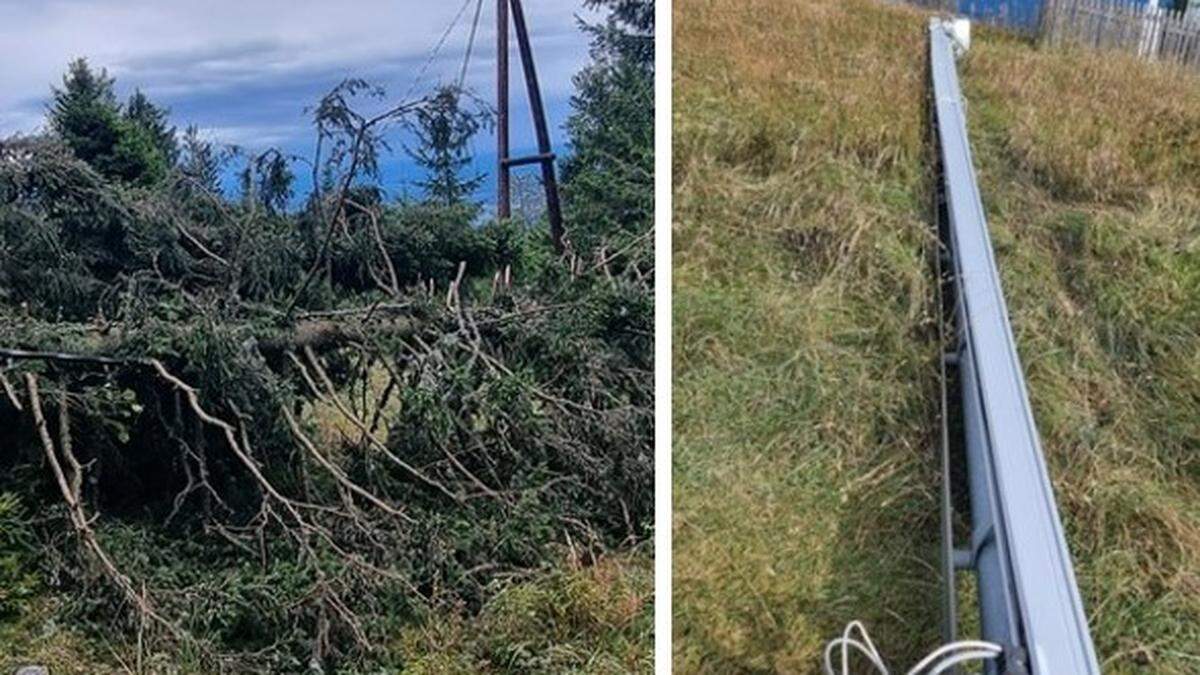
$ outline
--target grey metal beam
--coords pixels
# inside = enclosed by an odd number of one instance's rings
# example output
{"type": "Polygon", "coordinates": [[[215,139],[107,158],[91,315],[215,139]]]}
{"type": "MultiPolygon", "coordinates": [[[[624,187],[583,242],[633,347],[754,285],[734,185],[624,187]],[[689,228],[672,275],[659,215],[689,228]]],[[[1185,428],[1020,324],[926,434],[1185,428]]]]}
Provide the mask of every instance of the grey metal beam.
{"type": "Polygon", "coordinates": [[[1086,675],[1100,672],[1030,404],[1002,290],[969,147],[963,99],[957,77],[953,45],[941,20],[933,19],[930,25],[931,74],[948,220],[948,241],[957,288],[963,406],[973,517],[972,547],[979,579],[984,638],[1024,648],[1033,675],[1086,675]]]}

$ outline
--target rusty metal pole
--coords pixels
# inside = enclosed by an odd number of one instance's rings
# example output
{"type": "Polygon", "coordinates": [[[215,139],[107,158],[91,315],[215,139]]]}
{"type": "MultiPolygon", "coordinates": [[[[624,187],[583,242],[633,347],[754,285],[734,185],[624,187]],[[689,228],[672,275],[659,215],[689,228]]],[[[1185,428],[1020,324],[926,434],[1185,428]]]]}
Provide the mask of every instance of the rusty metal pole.
{"type": "Polygon", "coordinates": [[[556,251],[561,254],[564,249],[564,236],[565,232],[555,171],[554,160],[544,107],[536,72],[527,24],[520,0],[511,0],[512,18],[518,41],[536,134],[546,196],[547,213],[549,220],[551,238],[556,251]]]}
{"type": "Polygon", "coordinates": [[[508,0],[497,0],[497,218],[503,220],[511,217],[511,197],[509,157],[510,153],[509,122],[509,25],[508,0]]]}

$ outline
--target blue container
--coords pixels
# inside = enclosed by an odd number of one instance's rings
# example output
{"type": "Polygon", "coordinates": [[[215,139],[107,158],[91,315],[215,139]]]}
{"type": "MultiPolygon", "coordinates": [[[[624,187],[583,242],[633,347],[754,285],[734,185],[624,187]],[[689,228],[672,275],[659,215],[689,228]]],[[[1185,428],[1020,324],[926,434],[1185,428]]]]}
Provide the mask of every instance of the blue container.
{"type": "Polygon", "coordinates": [[[1036,31],[1039,25],[1043,3],[1042,0],[958,0],[958,12],[972,19],[1029,32],[1036,31]]]}
{"type": "MultiPolygon", "coordinates": [[[[1016,30],[1033,33],[1038,30],[1044,0],[958,0],[957,10],[960,14],[978,21],[1008,27],[1016,30]]],[[[1158,6],[1170,10],[1182,5],[1185,0],[1158,0],[1158,6]]],[[[1132,5],[1146,5],[1149,0],[1131,0],[1132,5]]]]}

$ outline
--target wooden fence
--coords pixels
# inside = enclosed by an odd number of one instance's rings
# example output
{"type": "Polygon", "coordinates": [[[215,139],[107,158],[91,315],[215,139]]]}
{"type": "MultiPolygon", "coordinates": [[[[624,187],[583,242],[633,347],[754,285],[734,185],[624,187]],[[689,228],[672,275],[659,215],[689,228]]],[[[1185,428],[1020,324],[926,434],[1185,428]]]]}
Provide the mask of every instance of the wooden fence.
{"type": "Polygon", "coordinates": [[[1167,61],[1200,70],[1200,15],[1149,7],[1120,0],[1046,0],[1039,31],[1044,42],[1055,45],[1082,45],[1096,48],[1121,50],[1149,59],[1167,61]]]}

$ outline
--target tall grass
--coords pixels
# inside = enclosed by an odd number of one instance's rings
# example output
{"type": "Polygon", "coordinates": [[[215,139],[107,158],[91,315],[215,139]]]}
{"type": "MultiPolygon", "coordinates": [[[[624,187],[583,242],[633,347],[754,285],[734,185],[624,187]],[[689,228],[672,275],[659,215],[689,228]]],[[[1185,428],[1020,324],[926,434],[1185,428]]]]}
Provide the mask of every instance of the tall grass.
{"type": "Polygon", "coordinates": [[[862,1],[685,0],[675,3],[675,345],[674,663],[680,672],[811,671],[825,642],[853,617],[867,620],[888,654],[906,661],[937,641],[937,580],[931,557],[936,539],[936,470],[930,450],[934,375],[928,327],[929,281],[923,260],[928,240],[922,150],[924,26],[915,12],[862,1]]]}
{"type": "MultiPolygon", "coordinates": [[[[936,345],[930,334],[928,183],[923,156],[926,22],[916,11],[863,0],[683,0],[675,2],[675,522],[675,665],[680,672],[816,672],[822,644],[853,617],[865,620],[893,664],[908,664],[939,641],[935,436],[936,345]]],[[[1048,52],[984,29],[960,68],[969,101],[968,121],[1012,319],[1095,638],[1106,672],[1195,673],[1200,667],[1200,166],[1200,83],[1122,56],[1048,52]]]]}
{"type": "Polygon", "coordinates": [[[1200,79],[1121,55],[1038,51],[986,32],[962,68],[976,158],[1012,318],[1093,633],[1106,672],[1196,673],[1200,665],[1200,79]]]}
{"type": "Polygon", "coordinates": [[[413,675],[466,675],[480,673],[584,673],[600,675],[652,672],[654,655],[646,646],[652,642],[653,620],[653,562],[643,549],[630,553],[616,554],[585,566],[576,560],[555,569],[546,570],[533,579],[505,586],[476,616],[455,616],[440,612],[422,625],[405,629],[392,649],[396,656],[396,671],[413,675]]]}
{"type": "MultiPolygon", "coordinates": [[[[400,673],[407,675],[462,675],[522,673],[584,673],[600,675],[652,672],[653,562],[645,547],[639,547],[591,561],[572,556],[557,565],[538,570],[534,575],[495,584],[494,595],[478,612],[443,608],[431,611],[418,622],[397,622],[391,641],[380,645],[383,654],[373,670],[337,669],[337,674],[400,673]]],[[[24,665],[41,664],[55,674],[102,675],[137,672],[137,647],[64,629],[55,622],[57,597],[46,595],[13,616],[0,616],[0,672],[12,672],[24,665]]],[[[206,675],[217,672],[212,665],[199,661],[169,661],[158,658],[143,664],[143,672],[167,675],[206,675]]],[[[304,663],[278,672],[312,672],[304,663]]]]}

